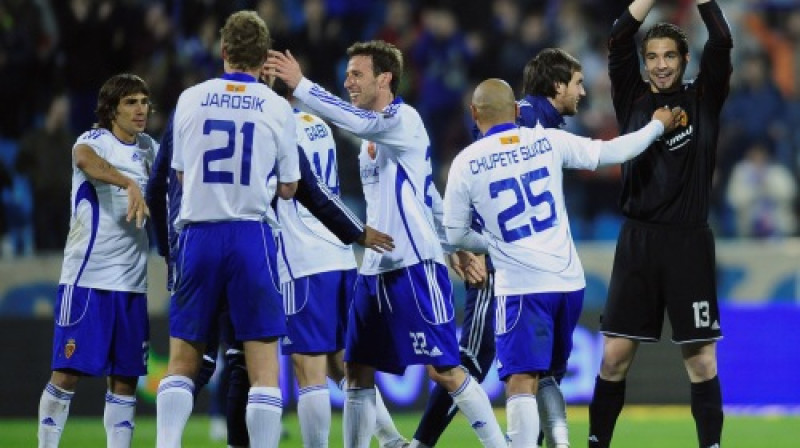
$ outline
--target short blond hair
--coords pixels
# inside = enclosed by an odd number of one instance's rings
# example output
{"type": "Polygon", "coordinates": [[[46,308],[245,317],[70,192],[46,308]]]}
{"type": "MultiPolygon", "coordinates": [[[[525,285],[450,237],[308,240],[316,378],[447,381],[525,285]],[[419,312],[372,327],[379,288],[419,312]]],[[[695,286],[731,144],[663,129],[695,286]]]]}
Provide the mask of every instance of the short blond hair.
{"type": "Polygon", "coordinates": [[[246,10],[235,13],[228,17],[220,32],[222,40],[222,47],[225,53],[229,65],[238,69],[260,69],[266,59],[271,46],[271,38],[267,25],[255,11],[246,10]]]}

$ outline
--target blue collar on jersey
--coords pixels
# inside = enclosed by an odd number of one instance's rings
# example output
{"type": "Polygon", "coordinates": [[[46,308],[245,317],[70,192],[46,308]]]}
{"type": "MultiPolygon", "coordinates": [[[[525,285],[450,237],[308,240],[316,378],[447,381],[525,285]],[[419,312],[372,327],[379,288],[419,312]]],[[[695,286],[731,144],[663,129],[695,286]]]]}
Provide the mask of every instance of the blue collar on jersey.
{"type": "Polygon", "coordinates": [[[503,123],[491,127],[486,133],[483,137],[485,137],[512,129],[519,127],[513,123],[503,123]]]}
{"type": "Polygon", "coordinates": [[[242,82],[257,82],[258,80],[253,76],[246,73],[240,72],[234,72],[230,73],[224,73],[221,77],[221,79],[242,82]]]}
{"type": "Polygon", "coordinates": [[[521,126],[528,127],[535,127],[538,121],[544,128],[557,128],[562,127],[565,123],[564,118],[546,97],[539,95],[526,95],[520,102],[520,115],[517,121],[521,126]]]}

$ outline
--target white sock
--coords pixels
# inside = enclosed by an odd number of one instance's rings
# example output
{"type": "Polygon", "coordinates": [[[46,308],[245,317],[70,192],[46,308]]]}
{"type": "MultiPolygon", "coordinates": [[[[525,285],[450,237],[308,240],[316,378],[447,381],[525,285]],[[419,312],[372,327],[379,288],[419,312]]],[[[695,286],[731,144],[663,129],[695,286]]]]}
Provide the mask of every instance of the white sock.
{"type": "Polygon", "coordinates": [[[408,447],[409,448],[432,448],[427,445],[415,439],[413,439],[410,443],[408,447]]]}
{"type": "Polygon", "coordinates": [[[375,388],[361,389],[346,389],[346,395],[343,418],[344,430],[344,446],[350,448],[369,448],[371,439],[375,431],[376,421],[376,395],[375,388]]]}
{"type": "Polygon", "coordinates": [[[468,420],[484,447],[497,448],[506,448],[507,446],[505,438],[498,424],[489,400],[487,395],[476,380],[470,376],[467,376],[463,384],[454,392],[450,393],[456,405],[468,420]]]}
{"type": "Polygon", "coordinates": [[[566,413],[566,406],[562,392],[554,377],[550,377],[540,378],[538,390],[536,396],[542,431],[544,432],[548,447],[556,447],[569,446],[568,427],[566,413]]]}
{"type": "Polygon", "coordinates": [[[389,412],[382,398],[380,391],[375,387],[376,399],[376,427],[375,436],[378,440],[381,447],[394,443],[405,440],[397,429],[389,412]]]}
{"type": "Polygon", "coordinates": [[[103,420],[107,435],[107,448],[130,448],[134,429],[135,428],[134,419],[136,400],[135,396],[127,396],[114,394],[107,390],[105,398],[106,403],[104,411],[103,420]]]}
{"type": "Polygon", "coordinates": [[[297,406],[297,412],[302,436],[303,446],[306,448],[323,448],[328,447],[328,442],[331,424],[331,416],[330,393],[328,389],[327,384],[304,387],[299,390],[299,394],[297,406]]]}
{"type": "Polygon", "coordinates": [[[515,448],[536,448],[539,431],[539,418],[537,405],[535,396],[530,394],[520,394],[509,397],[506,404],[507,422],[507,433],[511,441],[510,447],[515,448]]]}
{"type": "Polygon", "coordinates": [[[157,433],[156,448],[180,448],[183,431],[187,421],[192,411],[194,399],[193,395],[194,383],[192,379],[179,375],[171,375],[162,379],[159,385],[156,401],[156,413],[157,433]]]}
{"type": "Polygon", "coordinates": [[[276,387],[251,387],[248,394],[248,402],[246,410],[246,422],[250,443],[250,448],[277,448],[279,443],[281,432],[282,398],[280,389],[276,387]]]}
{"type": "Polygon", "coordinates": [[[64,426],[68,417],[71,400],[75,393],[60,388],[49,382],[45,388],[40,399],[38,418],[38,448],[54,448],[58,447],[64,426]]]}

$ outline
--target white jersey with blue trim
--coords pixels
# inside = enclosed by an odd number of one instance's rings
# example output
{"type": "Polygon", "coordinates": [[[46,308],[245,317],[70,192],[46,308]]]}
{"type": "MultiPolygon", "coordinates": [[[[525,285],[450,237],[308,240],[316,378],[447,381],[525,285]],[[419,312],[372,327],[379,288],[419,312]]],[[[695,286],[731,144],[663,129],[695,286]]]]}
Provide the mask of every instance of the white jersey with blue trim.
{"type": "Polygon", "coordinates": [[[496,270],[495,292],[497,296],[558,291],[572,291],[585,287],[584,272],[571,235],[563,191],[563,168],[595,169],[598,164],[602,141],[579,137],[557,129],[546,129],[538,125],[534,128],[526,128],[508,124],[494,127],[481,139],[473,143],[456,156],[451,166],[444,201],[444,225],[448,228],[470,228],[472,213],[477,213],[484,226],[483,233],[496,270]]]}
{"type": "MultiPolygon", "coordinates": [[[[73,156],[71,198],[71,212],[70,228],[65,247],[60,283],[105,290],[144,293],[147,289],[146,273],[147,255],[149,248],[147,229],[137,228],[135,220],[127,221],[128,198],[127,191],[117,186],[91,179],[75,165],[73,156]]],[[[122,174],[134,180],[144,192],[158,144],[151,138],[143,133],[136,143],[129,144],[119,141],[108,129],[98,128],[86,132],[77,139],[75,146],[87,145],[122,174]],[[148,143],[140,145],[138,141],[148,143]]]]}
{"type": "Polygon", "coordinates": [[[174,116],[172,168],[183,173],[183,194],[178,222],[179,226],[191,222],[245,220],[262,220],[275,194],[276,182],[268,182],[270,175],[277,174],[279,182],[295,182],[300,178],[295,137],[295,120],[292,109],[288,102],[251,76],[243,73],[232,73],[188,88],[180,95],[174,116]]]}
{"type": "Polygon", "coordinates": [[[304,78],[293,91],[294,96],[321,117],[362,138],[361,153],[359,157],[362,181],[367,207],[367,225],[394,237],[395,249],[380,254],[370,249],[365,250],[360,272],[367,275],[373,275],[417,264],[425,260],[431,260],[444,264],[443,251],[435,229],[428,190],[433,178],[430,160],[430,140],[421,118],[416,110],[398,99],[380,112],[358,108],[329,93],[321,87],[304,78]]]}
{"type": "MultiPolygon", "coordinates": [[[[357,266],[351,245],[345,245],[307,209],[295,199],[286,200],[278,199],[277,203],[278,221],[280,226],[279,241],[279,271],[281,283],[314,274],[333,271],[355,269],[357,266]]],[[[339,178],[337,169],[336,148],[331,130],[327,124],[316,116],[303,112],[296,112],[297,144],[305,153],[315,174],[326,185],[333,195],[339,193],[339,178]]]]}

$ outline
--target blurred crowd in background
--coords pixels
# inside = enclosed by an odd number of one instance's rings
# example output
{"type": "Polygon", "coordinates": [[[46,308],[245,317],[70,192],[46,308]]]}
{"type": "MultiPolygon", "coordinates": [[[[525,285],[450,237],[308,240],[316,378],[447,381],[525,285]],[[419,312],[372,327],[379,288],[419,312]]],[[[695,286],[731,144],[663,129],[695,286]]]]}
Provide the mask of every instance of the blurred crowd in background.
{"type": "MultiPolygon", "coordinates": [[[[277,50],[290,50],[301,62],[307,77],[342,96],[347,46],[358,40],[382,39],[393,43],[405,53],[406,73],[399,94],[420,112],[432,139],[437,185],[443,191],[450,160],[472,140],[468,104],[475,84],[488,77],[504,78],[519,92],[524,64],[543,47],[562,47],[582,62],[587,93],[576,116],[567,119],[567,129],[584,136],[607,139],[618,135],[608,80],[606,38],[613,21],[629,4],[629,0],[144,0],[0,0],[0,236],[2,257],[12,257],[63,250],[68,227],[71,178],[71,148],[78,135],[93,126],[97,91],[108,76],[127,71],[143,77],[149,84],[156,112],[149,121],[148,132],[158,139],[182,89],[222,73],[218,31],[231,11],[254,8],[268,23],[277,50]]],[[[779,238],[797,235],[800,206],[797,189],[800,166],[800,3],[796,0],[718,0],[734,31],[734,68],[731,91],[723,111],[711,222],[719,238],[779,238]]],[[[618,207],[619,167],[568,174],[565,187],[573,233],[577,240],[615,240],[621,220],[618,207]]],[[[706,34],[693,0],[661,0],[646,22],[669,21],[681,26],[689,33],[691,61],[685,78],[695,77],[706,34]]],[[[356,154],[358,141],[337,130],[342,195],[355,208],[362,207],[356,154]]]]}

